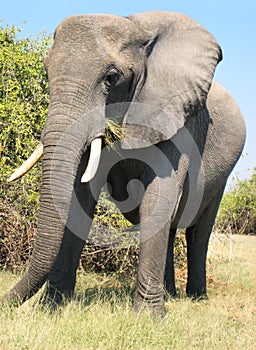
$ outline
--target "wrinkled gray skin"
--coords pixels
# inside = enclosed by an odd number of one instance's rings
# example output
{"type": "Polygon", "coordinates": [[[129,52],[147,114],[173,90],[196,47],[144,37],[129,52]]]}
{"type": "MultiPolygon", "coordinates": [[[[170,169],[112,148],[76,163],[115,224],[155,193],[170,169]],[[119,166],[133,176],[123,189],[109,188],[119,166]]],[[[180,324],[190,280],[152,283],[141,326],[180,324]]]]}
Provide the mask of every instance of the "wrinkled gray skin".
{"type": "Polygon", "coordinates": [[[245,130],[243,119],[234,100],[223,87],[212,81],[215,68],[222,57],[220,48],[213,37],[196,22],[184,15],[159,11],[139,14],[126,18],[110,15],[80,15],[65,19],[56,30],[54,44],[45,62],[50,84],[50,101],[48,118],[42,135],[44,149],[42,170],[43,176],[37,236],[30,265],[25,275],[5,296],[9,301],[23,302],[34,294],[47,281],[45,300],[61,302],[63,297],[70,298],[74,291],[77,267],[101,188],[107,182],[113,199],[132,223],[141,223],[141,247],[134,306],[137,311],[145,305],[151,308],[153,313],[164,313],[163,285],[175,297],[175,289],[173,259],[173,240],[177,227],[186,227],[188,258],[187,295],[197,298],[206,295],[206,257],[209,238],[227,178],[240,155],[244,144],[245,130]],[[100,165],[92,182],[82,184],[80,180],[87,165],[91,141],[104,133],[106,117],[110,119],[117,116],[123,125],[134,125],[132,137],[128,136],[112,150],[102,151],[100,165]],[[136,102],[135,107],[126,103],[121,102],[136,102]]]}

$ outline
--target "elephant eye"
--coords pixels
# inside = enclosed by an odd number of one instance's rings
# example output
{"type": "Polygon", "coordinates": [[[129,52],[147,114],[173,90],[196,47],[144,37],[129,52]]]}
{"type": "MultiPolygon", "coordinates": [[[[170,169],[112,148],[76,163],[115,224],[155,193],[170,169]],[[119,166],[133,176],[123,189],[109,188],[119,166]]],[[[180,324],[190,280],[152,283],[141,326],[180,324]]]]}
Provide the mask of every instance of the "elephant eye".
{"type": "Polygon", "coordinates": [[[105,77],[105,85],[109,88],[110,88],[116,85],[116,84],[119,80],[121,75],[117,70],[113,69],[113,70],[108,71],[105,77]]]}

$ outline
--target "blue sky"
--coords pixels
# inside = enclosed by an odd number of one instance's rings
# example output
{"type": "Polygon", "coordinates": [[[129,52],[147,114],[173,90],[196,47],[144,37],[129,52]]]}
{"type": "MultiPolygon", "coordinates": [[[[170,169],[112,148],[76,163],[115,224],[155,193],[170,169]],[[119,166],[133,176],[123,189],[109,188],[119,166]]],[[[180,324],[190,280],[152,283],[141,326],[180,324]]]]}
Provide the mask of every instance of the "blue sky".
{"type": "Polygon", "coordinates": [[[224,59],[217,68],[215,79],[225,86],[236,99],[243,113],[247,127],[247,140],[243,155],[233,173],[241,178],[249,176],[250,171],[256,164],[255,154],[256,148],[256,125],[255,121],[256,113],[255,101],[256,97],[255,85],[256,73],[255,65],[256,61],[256,4],[255,0],[236,1],[232,0],[216,0],[212,1],[198,0],[191,1],[185,0],[130,0],[125,2],[110,0],[43,0],[2,0],[0,16],[3,25],[15,25],[23,28],[22,37],[33,37],[43,31],[53,32],[58,23],[67,16],[84,13],[111,13],[124,16],[134,13],[155,10],[165,10],[185,13],[195,19],[209,30],[215,37],[223,49],[224,59]]]}

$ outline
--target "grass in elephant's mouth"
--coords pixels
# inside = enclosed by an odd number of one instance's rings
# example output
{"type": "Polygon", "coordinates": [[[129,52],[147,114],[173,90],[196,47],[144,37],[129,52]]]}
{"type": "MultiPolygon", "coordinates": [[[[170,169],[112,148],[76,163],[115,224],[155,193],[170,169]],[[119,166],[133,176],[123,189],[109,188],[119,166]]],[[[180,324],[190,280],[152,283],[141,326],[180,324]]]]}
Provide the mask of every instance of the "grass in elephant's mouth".
{"type": "Polygon", "coordinates": [[[106,145],[110,147],[114,147],[115,143],[123,139],[124,137],[124,131],[122,125],[121,125],[110,119],[106,119],[105,135],[104,138],[106,145]]]}
{"type": "Polygon", "coordinates": [[[125,127],[121,124],[118,123],[112,119],[106,119],[106,123],[104,139],[107,146],[113,148],[115,148],[117,142],[121,141],[125,138],[132,138],[132,127],[126,125],[125,127]]]}

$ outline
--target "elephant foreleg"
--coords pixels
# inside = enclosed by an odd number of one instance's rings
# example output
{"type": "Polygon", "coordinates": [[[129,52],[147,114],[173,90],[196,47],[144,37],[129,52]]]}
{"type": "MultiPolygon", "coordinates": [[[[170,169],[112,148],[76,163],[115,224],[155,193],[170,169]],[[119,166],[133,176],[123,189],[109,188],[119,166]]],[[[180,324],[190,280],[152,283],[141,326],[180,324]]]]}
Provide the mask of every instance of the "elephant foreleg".
{"type": "Polygon", "coordinates": [[[82,187],[73,192],[70,208],[69,217],[66,225],[61,247],[53,267],[49,275],[43,300],[44,303],[59,304],[63,302],[63,299],[69,299],[73,296],[76,279],[76,273],[84,244],[89,232],[93,217],[95,206],[99,195],[99,191],[97,191],[96,199],[91,192],[88,184],[86,185],[78,185],[82,187]]]}
{"type": "Polygon", "coordinates": [[[164,275],[171,219],[175,206],[177,197],[175,191],[171,192],[169,188],[175,188],[172,183],[176,179],[169,176],[165,178],[155,178],[150,184],[146,190],[140,209],[141,231],[141,239],[139,265],[138,273],[137,288],[134,301],[135,310],[139,310],[145,306],[150,308],[153,314],[164,315],[165,311],[164,304],[164,275]]]}
{"type": "Polygon", "coordinates": [[[68,229],[66,229],[60,251],[46,283],[46,287],[45,292],[42,299],[43,303],[50,304],[61,304],[64,300],[69,300],[72,298],[74,291],[76,279],[76,273],[78,266],[82,250],[84,246],[84,241],[75,235],[68,229]]]}
{"type": "Polygon", "coordinates": [[[154,315],[165,315],[164,300],[164,273],[166,258],[167,243],[170,223],[167,223],[164,228],[147,240],[141,243],[140,256],[140,261],[137,280],[137,288],[134,299],[134,308],[137,312],[146,307],[149,307],[152,311],[154,315]]]}

